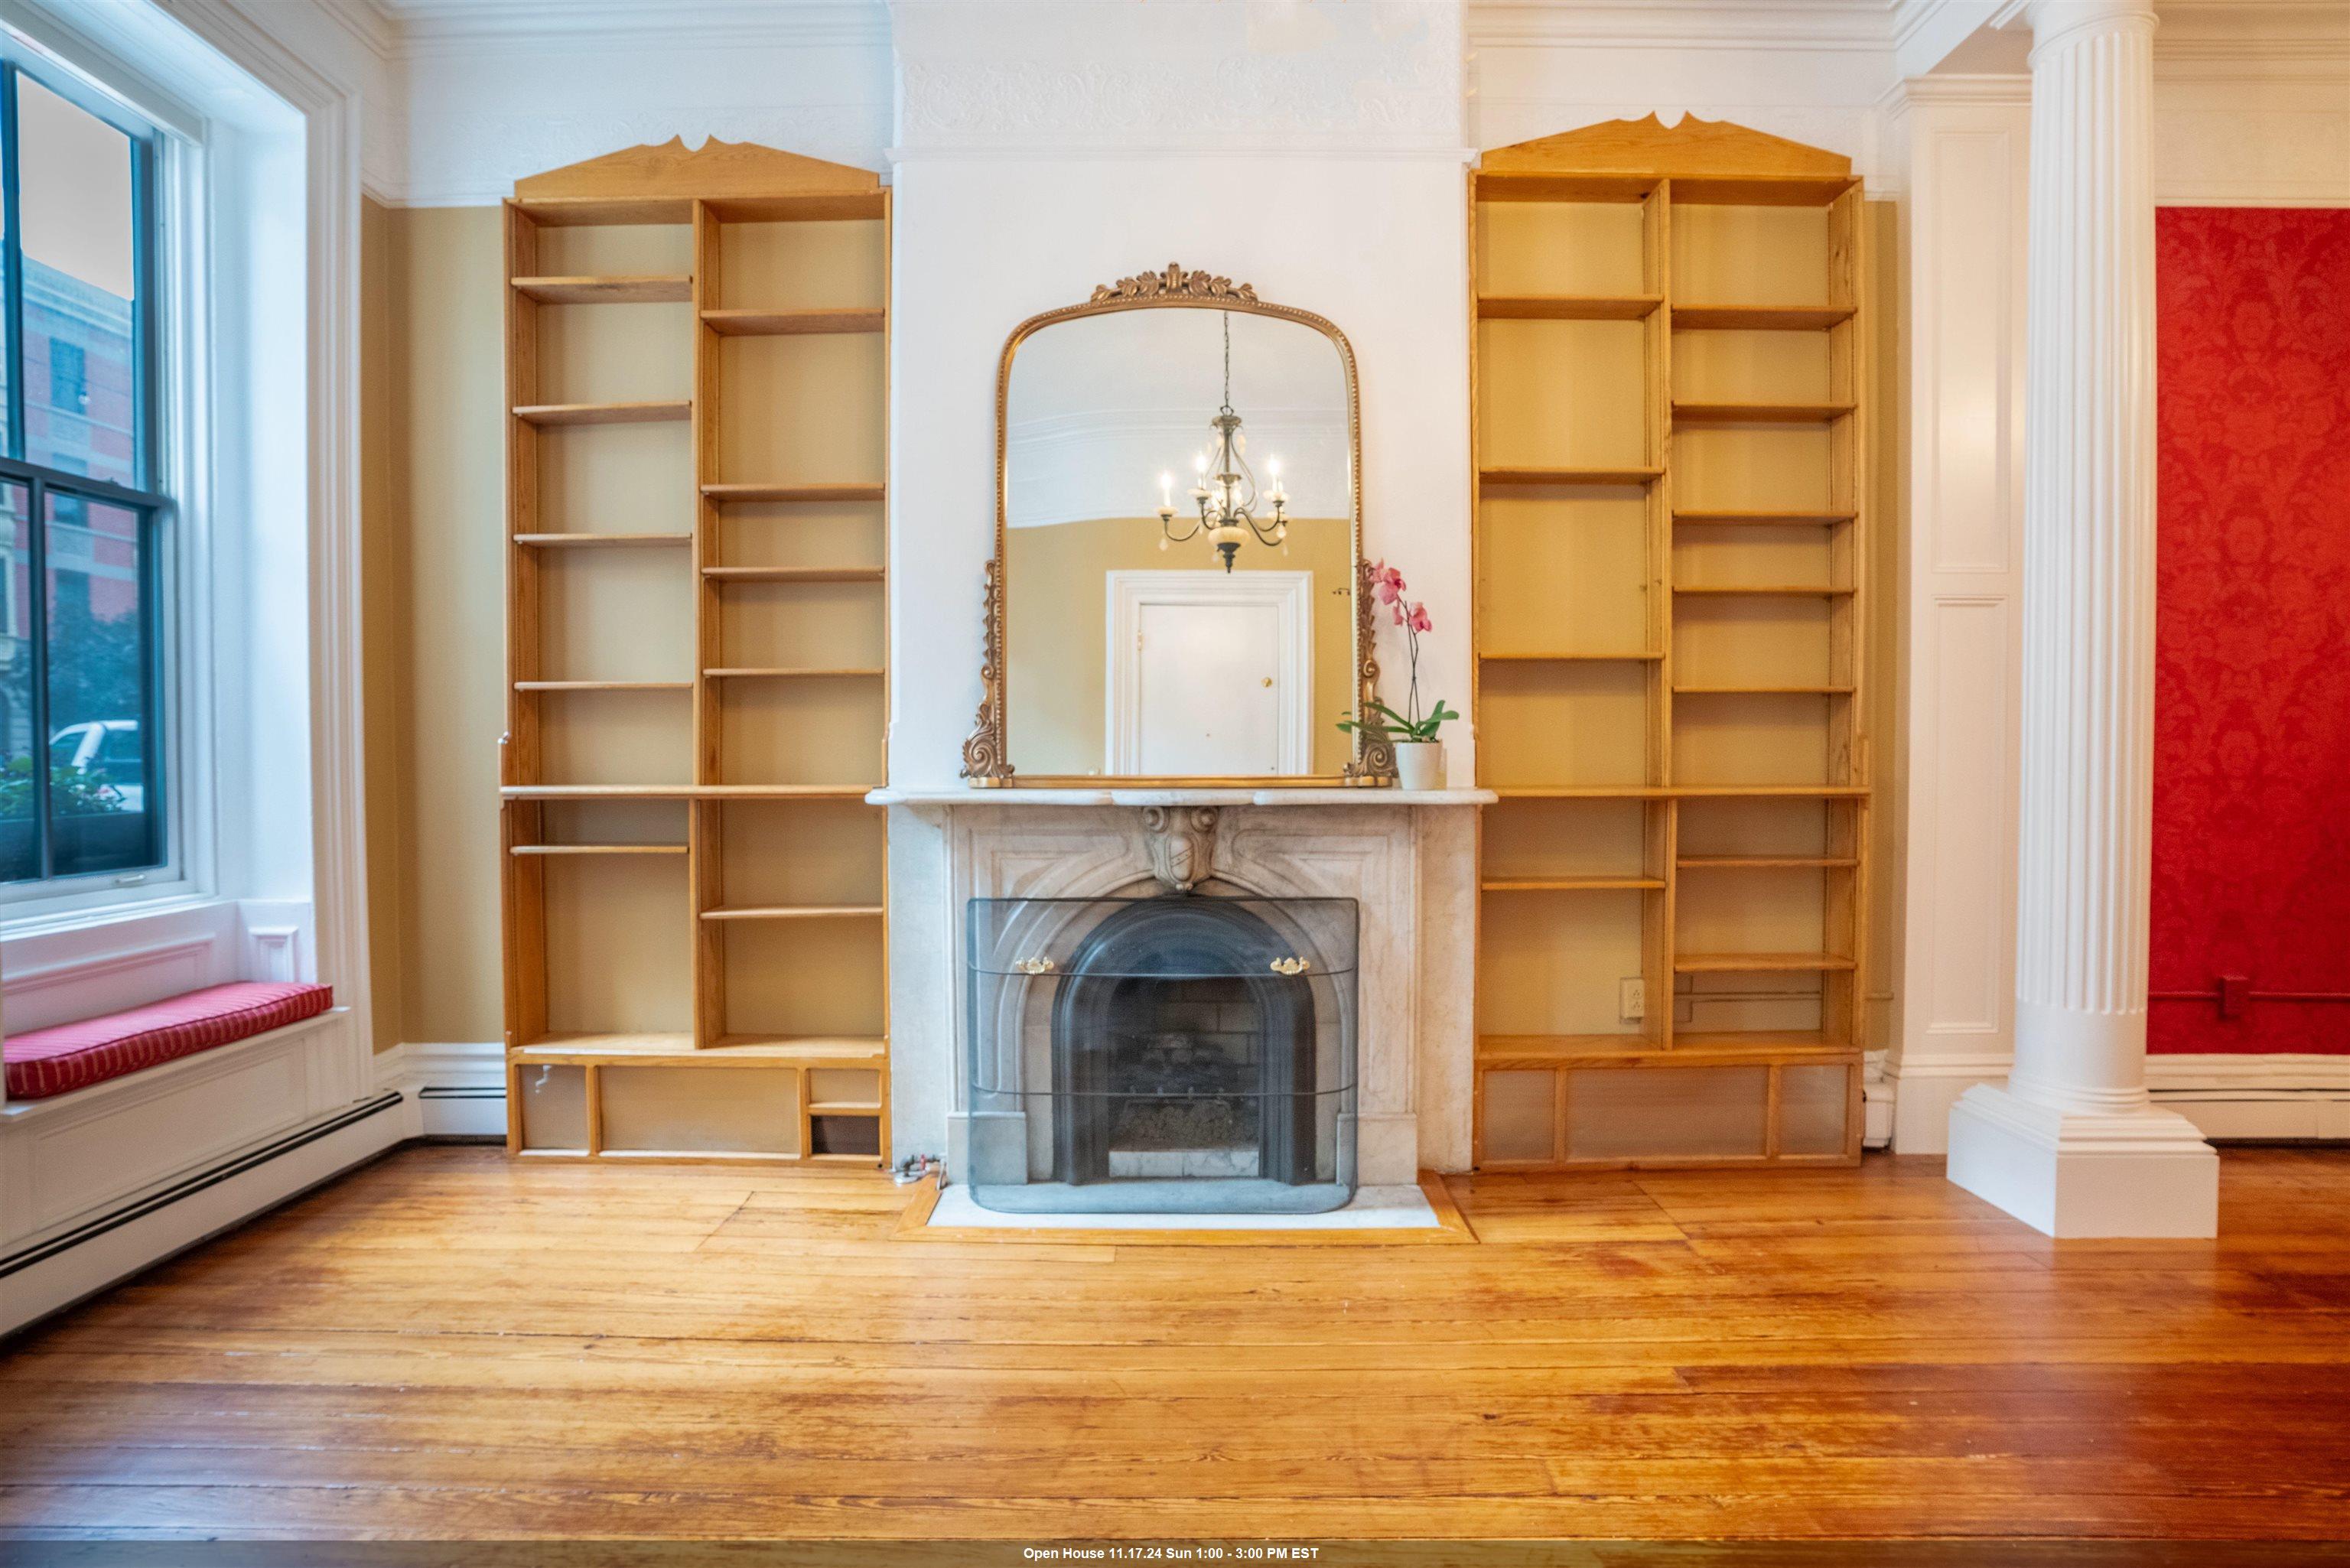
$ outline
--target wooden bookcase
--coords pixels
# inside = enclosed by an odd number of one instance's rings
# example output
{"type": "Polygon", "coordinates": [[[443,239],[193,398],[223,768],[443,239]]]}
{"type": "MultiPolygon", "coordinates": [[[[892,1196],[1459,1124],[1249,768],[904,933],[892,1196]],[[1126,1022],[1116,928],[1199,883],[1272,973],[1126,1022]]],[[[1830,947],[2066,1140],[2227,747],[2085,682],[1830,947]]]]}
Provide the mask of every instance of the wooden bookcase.
{"type": "Polygon", "coordinates": [[[862,798],[886,778],[886,380],[889,195],[873,173],[757,146],[640,147],[520,182],[506,209],[508,722],[500,759],[509,1149],[556,1158],[748,1159],[875,1167],[889,1160],[885,813],[862,798]]]}
{"type": "Polygon", "coordinates": [[[1863,193],[1846,159],[1742,128],[1689,119],[1668,131],[1653,118],[1605,124],[1487,153],[1471,178],[1477,729],[1481,782],[1502,797],[1481,818],[1475,1161],[1483,1169],[1856,1161],[1866,1009],[1868,752],[1864,719],[1866,318],[1863,193]]]}

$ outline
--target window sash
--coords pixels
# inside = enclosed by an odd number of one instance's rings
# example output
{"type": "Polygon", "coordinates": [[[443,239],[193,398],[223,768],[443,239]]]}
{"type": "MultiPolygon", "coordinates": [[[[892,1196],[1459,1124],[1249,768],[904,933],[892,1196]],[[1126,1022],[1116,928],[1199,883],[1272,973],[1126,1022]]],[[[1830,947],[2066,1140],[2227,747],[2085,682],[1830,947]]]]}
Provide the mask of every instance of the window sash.
{"type": "Polygon", "coordinates": [[[152,877],[172,880],[180,855],[172,775],[171,691],[165,654],[171,625],[163,592],[172,499],[155,489],[164,459],[159,431],[161,345],[157,263],[159,132],[63,73],[25,71],[16,59],[0,59],[0,353],[5,354],[5,440],[0,440],[0,480],[27,488],[26,624],[18,629],[29,649],[32,679],[32,816],[38,845],[39,877],[0,884],[0,907],[76,900],[152,877]],[[27,441],[25,276],[19,192],[20,143],[16,88],[23,75],[124,133],[129,140],[134,251],[130,344],[135,484],[127,485],[26,461],[27,441]],[[146,759],[141,804],[151,832],[151,858],[143,866],[57,877],[49,753],[52,662],[47,639],[49,497],[67,494],[128,510],[139,518],[139,606],[142,694],[139,720],[146,759]]]}

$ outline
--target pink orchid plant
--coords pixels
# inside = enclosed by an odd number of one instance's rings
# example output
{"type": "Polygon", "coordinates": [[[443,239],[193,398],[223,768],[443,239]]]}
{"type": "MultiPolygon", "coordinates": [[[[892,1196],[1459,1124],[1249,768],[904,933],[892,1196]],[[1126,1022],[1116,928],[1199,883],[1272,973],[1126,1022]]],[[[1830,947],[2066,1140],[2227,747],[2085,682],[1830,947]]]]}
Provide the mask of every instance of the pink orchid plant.
{"type": "Polygon", "coordinates": [[[1344,731],[1365,730],[1407,741],[1435,742],[1441,723],[1461,717],[1440,699],[1423,715],[1418,680],[1419,641],[1420,634],[1433,630],[1433,621],[1424,602],[1406,598],[1407,584],[1399,570],[1378,560],[1367,568],[1366,580],[1377,604],[1388,607],[1394,624],[1406,633],[1410,674],[1407,712],[1400,712],[1375,698],[1366,704],[1372,717],[1342,719],[1337,726],[1344,731]]]}

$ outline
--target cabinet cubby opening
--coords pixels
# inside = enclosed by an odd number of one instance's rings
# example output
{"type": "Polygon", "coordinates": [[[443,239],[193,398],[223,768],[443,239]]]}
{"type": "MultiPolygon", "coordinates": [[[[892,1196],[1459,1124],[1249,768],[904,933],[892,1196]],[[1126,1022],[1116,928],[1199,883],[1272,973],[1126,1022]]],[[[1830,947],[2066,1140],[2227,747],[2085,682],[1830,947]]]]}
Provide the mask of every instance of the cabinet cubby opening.
{"type": "Polygon", "coordinates": [[[1481,501],[1477,557],[1479,644],[1486,657],[1523,654],[1636,655],[1658,651],[1652,634],[1650,603],[1654,569],[1650,508],[1640,491],[1551,491],[1491,492],[1481,501]]]}
{"type": "Polygon", "coordinates": [[[1644,255],[1642,209],[1636,199],[1601,202],[1482,201],[1476,207],[1475,269],[1481,293],[1506,296],[1599,296],[1640,295],[1650,291],[1649,271],[1644,255]]]}
{"type": "Polygon", "coordinates": [[[1477,1003],[1480,1034],[1507,1036],[1607,1036],[1628,1046],[1639,1044],[1651,1031],[1649,1023],[1622,1017],[1621,982],[1649,978],[1659,893],[1633,890],[1580,892],[1566,896],[1509,895],[1484,898],[1480,930],[1481,961],[1477,1003]]]}
{"type": "Polygon", "coordinates": [[[1496,662],[1482,668],[1479,683],[1482,772],[1488,784],[1527,786],[1638,785],[1656,782],[1648,735],[1656,666],[1628,662],[1496,662]]]}
{"type": "Polygon", "coordinates": [[[812,222],[719,222],[716,237],[715,288],[705,301],[706,308],[760,312],[874,311],[886,306],[888,228],[879,218],[812,222]]]}
{"type": "Polygon", "coordinates": [[[1581,801],[1512,800],[1486,808],[1481,826],[1482,876],[1494,881],[1586,877],[1653,877],[1664,874],[1658,848],[1666,806],[1660,802],[1635,800],[1581,801]]]}
{"type": "Polygon", "coordinates": [[[733,502],[712,509],[708,552],[711,566],[884,567],[887,561],[885,504],[880,501],[733,502]]]}
{"type": "Polygon", "coordinates": [[[662,855],[556,857],[545,857],[540,938],[544,947],[546,1036],[637,1034],[690,1037],[693,1016],[689,884],[685,857],[662,855]]]}
{"type": "Polygon", "coordinates": [[[1648,332],[1640,322],[1505,319],[1482,321],[1476,326],[1481,384],[1477,462],[1482,469],[1623,469],[1651,464],[1656,458],[1643,400],[1623,395],[1626,386],[1639,386],[1648,332]]]}

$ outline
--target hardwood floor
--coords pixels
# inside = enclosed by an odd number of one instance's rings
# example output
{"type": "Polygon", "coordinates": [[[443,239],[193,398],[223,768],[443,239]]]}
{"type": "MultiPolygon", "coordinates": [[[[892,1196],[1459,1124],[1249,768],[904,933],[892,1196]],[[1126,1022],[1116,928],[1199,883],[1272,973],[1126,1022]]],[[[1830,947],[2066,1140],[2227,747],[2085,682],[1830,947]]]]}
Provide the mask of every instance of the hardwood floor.
{"type": "Polygon", "coordinates": [[[488,1148],[411,1147],[0,1349],[0,1530],[336,1535],[1307,1536],[2338,1535],[2350,1528],[2350,1152],[2241,1151],[2224,1158],[2219,1243],[2053,1243],[1946,1184],[1938,1162],[1873,1158],[1857,1171],[1455,1179],[1481,1246],[1260,1248],[892,1241],[907,1191],[871,1179],[769,1175],[739,1168],[608,1169],[518,1165],[488,1148]]]}

